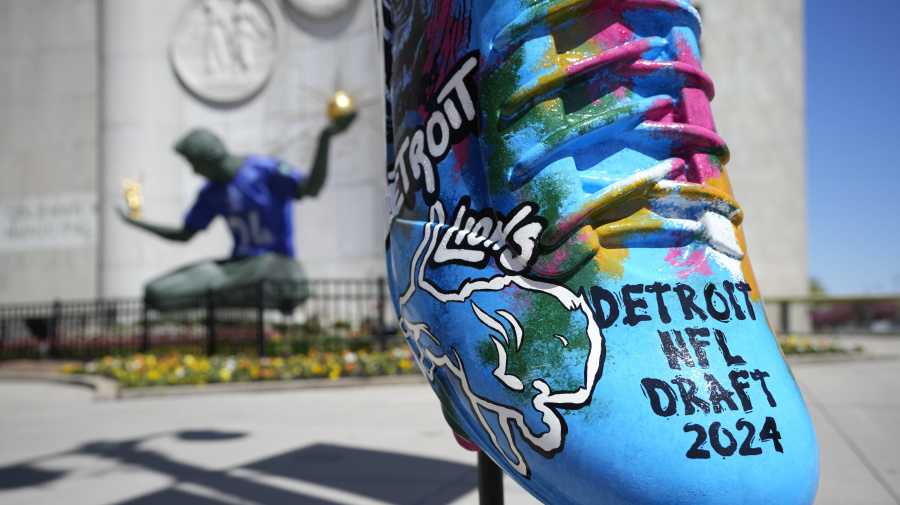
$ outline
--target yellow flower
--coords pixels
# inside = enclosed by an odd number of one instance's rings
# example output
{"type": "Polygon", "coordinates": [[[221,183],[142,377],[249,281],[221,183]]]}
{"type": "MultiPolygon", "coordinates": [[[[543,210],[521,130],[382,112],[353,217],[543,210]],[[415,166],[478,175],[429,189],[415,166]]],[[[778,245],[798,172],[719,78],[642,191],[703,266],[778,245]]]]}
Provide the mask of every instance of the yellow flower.
{"type": "Polygon", "coordinates": [[[404,358],[399,361],[399,367],[403,370],[408,370],[412,368],[413,364],[411,360],[404,358]]]}
{"type": "Polygon", "coordinates": [[[157,360],[156,356],[152,355],[146,355],[144,359],[144,363],[145,363],[147,367],[151,368],[156,366],[157,364],[157,360]]]}
{"type": "Polygon", "coordinates": [[[222,368],[224,369],[220,369],[218,374],[220,379],[224,382],[228,382],[231,380],[232,376],[231,372],[226,369],[222,368]]]}
{"type": "Polygon", "coordinates": [[[193,355],[189,354],[188,354],[184,356],[183,361],[185,365],[186,366],[190,367],[194,367],[196,363],[196,359],[193,355]]]}
{"type": "Polygon", "coordinates": [[[339,366],[336,366],[332,367],[328,375],[329,379],[332,380],[336,380],[340,377],[341,371],[341,367],[339,366]]]}
{"type": "Polygon", "coordinates": [[[311,373],[314,375],[323,375],[325,370],[324,369],[322,365],[318,363],[314,363],[311,367],[311,373]]]}
{"type": "Polygon", "coordinates": [[[280,357],[276,357],[272,362],[272,364],[275,368],[279,368],[283,367],[284,363],[284,359],[280,357]]]}
{"type": "Polygon", "coordinates": [[[257,365],[252,365],[250,368],[250,372],[251,378],[255,380],[259,378],[260,376],[260,369],[257,365]]]}
{"type": "Polygon", "coordinates": [[[154,369],[153,369],[149,371],[148,372],[146,376],[148,380],[153,381],[159,380],[160,376],[160,372],[154,369]]]}
{"type": "Polygon", "coordinates": [[[67,363],[61,367],[60,372],[64,374],[69,374],[76,373],[82,371],[82,366],[77,363],[67,363]]]}

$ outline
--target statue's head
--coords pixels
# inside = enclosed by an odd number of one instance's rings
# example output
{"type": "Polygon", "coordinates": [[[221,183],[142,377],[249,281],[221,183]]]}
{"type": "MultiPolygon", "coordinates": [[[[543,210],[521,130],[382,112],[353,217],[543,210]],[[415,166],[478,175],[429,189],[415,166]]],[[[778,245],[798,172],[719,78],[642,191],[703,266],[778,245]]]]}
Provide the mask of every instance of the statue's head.
{"type": "Polygon", "coordinates": [[[174,147],[177,152],[186,158],[193,168],[194,172],[214,182],[224,183],[229,181],[239,167],[239,159],[231,155],[217,135],[206,129],[194,129],[178,141],[174,147]]]}

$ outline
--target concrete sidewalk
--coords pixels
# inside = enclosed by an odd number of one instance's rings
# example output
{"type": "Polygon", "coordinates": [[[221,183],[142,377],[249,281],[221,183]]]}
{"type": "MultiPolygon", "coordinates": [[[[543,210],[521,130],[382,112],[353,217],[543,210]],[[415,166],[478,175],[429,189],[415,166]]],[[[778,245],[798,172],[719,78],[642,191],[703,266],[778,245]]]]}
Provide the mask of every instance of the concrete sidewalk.
{"type": "MultiPolygon", "coordinates": [[[[425,384],[148,398],[97,403],[88,388],[43,382],[3,382],[0,389],[0,504],[92,505],[103,504],[137,505],[306,504],[387,505],[477,505],[475,454],[459,448],[444,423],[437,399],[425,384]]],[[[506,484],[507,504],[538,503],[510,480],[506,484]]]]}
{"type": "MultiPolygon", "coordinates": [[[[224,504],[477,505],[475,455],[458,447],[443,424],[438,403],[428,387],[419,384],[147,398],[98,403],[89,388],[33,381],[5,382],[0,383],[0,502],[6,505],[30,504],[207,505],[224,504]]],[[[794,361],[793,370],[806,398],[819,438],[822,469],[817,504],[900,504],[900,397],[900,338],[855,338],[869,350],[869,359],[834,362],[794,361]]],[[[505,502],[511,505],[538,503],[508,478],[505,502]]]]}
{"type": "Polygon", "coordinates": [[[900,382],[900,337],[849,337],[844,340],[863,345],[871,359],[825,363],[796,363],[792,365],[795,377],[803,393],[816,430],[820,452],[821,472],[816,504],[821,505],[889,505],[900,505],[900,382]]]}

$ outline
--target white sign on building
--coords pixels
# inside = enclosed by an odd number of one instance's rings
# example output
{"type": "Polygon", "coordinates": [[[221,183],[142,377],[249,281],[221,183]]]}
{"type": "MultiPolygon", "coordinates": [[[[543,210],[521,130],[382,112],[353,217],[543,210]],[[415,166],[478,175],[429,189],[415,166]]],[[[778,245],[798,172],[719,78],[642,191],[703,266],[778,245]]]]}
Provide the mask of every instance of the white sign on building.
{"type": "Polygon", "coordinates": [[[88,247],[95,245],[97,228],[97,199],[95,194],[87,193],[63,194],[33,197],[24,199],[0,199],[0,252],[47,250],[88,247]]]}

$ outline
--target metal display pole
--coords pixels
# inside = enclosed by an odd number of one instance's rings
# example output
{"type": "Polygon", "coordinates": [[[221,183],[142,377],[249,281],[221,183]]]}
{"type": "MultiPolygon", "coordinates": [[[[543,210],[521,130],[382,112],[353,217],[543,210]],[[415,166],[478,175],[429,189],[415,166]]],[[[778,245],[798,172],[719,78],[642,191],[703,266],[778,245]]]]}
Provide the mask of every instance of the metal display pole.
{"type": "Polygon", "coordinates": [[[479,505],[504,505],[503,482],[503,474],[500,468],[482,451],[478,451],[478,481],[479,505]]]}

